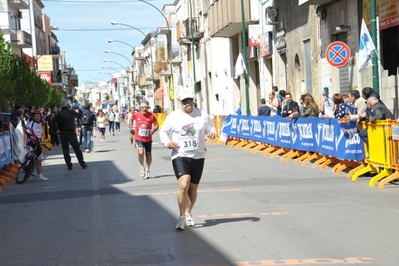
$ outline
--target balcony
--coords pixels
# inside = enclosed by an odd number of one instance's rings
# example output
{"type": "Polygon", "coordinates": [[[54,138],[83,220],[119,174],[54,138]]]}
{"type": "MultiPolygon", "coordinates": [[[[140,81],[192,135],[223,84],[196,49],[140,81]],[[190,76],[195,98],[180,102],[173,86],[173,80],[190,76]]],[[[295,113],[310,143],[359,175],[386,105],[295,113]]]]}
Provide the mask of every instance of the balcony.
{"type": "Polygon", "coordinates": [[[170,75],[170,71],[169,64],[166,60],[162,60],[157,62],[154,67],[154,72],[159,76],[168,76],[170,75]]]}
{"type": "Polygon", "coordinates": [[[14,8],[17,9],[29,9],[29,0],[8,0],[8,2],[9,6],[14,8]]]}
{"type": "Polygon", "coordinates": [[[51,45],[50,48],[50,53],[51,55],[55,55],[60,54],[60,47],[57,45],[51,45]]]}
{"type": "Polygon", "coordinates": [[[138,76],[138,84],[140,87],[144,87],[148,86],[147,77],[143,74],[142,74],[138,76]]]}
{"type": "Polygon", "coordinates": [[[180,52],[180,48],[178,47],[172,47],[171,56],[171,60],[172,64],[177,65],[182,63],[182,57],[180,52]]]}
{"type": "Polygon", "coordinates": [[[323,5],[329,2],[331,2],[331,0],[298,0],[298,4],[299,6],[304,5],[323,5]]]}
{"type": "Polygon", "coordinates": [[[28,33],[24,31],[18,30],[16,35],[12,35],[11,38],[12,45],[21,48],[31,48],[32,46],[32,39],[31,34],[28,33]]]}
{"type": "MultiPolygon", "coordinates": [[[[214,2],[214,4],[209,7],[209,11],[208,16],[210,28],[210,33],[211,37],[221,37],[230,38],[236,35],[242,31],[242,23],[241,4],[241,0],[219,0],[214,2]]],[[[245,22],[246,26],[253,23],[258,21],[250,19],[258,17],[259,10],[255,9],[251,9],[251,5],[255,1],[248,0],[244,0],[245,18],[245,22]]]]}
{"type": "Polygon", "coordinates": [[[191,45],[192,39],[194,42],[198,42],[204,35],[204,32],[200,30],[200,28],[197,17],[192,19],[185,19],[187,20],[177,22],[176,27],[177,40],[180,45],[191,45]],[[192,32],[191,29],[191,24],[192,26],[192,32]]]}

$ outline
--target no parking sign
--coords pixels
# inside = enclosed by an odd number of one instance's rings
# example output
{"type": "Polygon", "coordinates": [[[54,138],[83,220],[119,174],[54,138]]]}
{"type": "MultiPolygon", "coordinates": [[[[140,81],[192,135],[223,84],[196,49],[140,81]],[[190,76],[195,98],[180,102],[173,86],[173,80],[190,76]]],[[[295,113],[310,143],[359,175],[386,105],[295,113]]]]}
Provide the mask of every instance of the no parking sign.
{"type": "Polygon", "coordinates": [[[348,63],[351,55],[349,46],[343,42],[337,41],[336,42],[332,42],[327,48],[326,53],[326,57],[329,64],[335,67],[342,67],[348,63]]]}

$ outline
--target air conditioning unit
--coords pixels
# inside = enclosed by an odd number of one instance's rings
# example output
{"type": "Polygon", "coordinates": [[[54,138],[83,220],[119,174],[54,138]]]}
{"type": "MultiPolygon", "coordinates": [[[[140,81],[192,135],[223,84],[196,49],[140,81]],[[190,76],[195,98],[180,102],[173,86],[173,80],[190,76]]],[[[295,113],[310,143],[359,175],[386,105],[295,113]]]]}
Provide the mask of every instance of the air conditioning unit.
{"type": "Polygon", "coordinates": [[[272,7],[267,7],[265,10],[265,16],[266,24],[270,25],[274,25],[278,24],[277,17],[278,13],[276,9],[272,7]]]}

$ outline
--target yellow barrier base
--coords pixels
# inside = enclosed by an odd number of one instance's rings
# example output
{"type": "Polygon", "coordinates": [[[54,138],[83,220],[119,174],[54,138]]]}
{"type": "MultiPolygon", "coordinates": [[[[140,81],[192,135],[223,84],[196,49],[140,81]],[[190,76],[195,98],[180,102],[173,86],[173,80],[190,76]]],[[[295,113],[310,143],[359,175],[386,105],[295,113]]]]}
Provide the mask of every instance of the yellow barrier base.
{"type": "Polygon", "coordinates": [[[251,148],[255,147],[257,144],[256,142],[249,142],[245,147],[244,145],[243,150],[246,151],[251,148]]]}
{"type": "Polygon", "coordinates": [[[262,151],[261,155],[263,156],[267,156],[269,153],[274,151],[278,149],[277,148],[276,146],[272,146],[272,145],[268,147],[263,151],[262,151]]]}
{"type": "Polygon", "coordinates": [[[260,144],[259,144],[253,148],[251,152],[255,154],[259,151],[262,150],[266,149],[268,146],[262,143],[260,144]]]}
{"type": "Polygon", "coordinates": [[[369,185],[371,187],[375,186],[375,185],[377,182],[385,177],[392,175],[392,171],[391,173],[388,169],[384,168],[384,169],[370,180],[369,185]]]}
{"type": "Polygon", "coordinates": [[[304,166],[309,162],[312,160],[318,160],[322,158],[322,156],[318,153],[314,153],[308,157],[307,158],[303,160],[302,165],[304,166]]]}
{"type": "Polygon", "coordinates": [[[388,183],[393,181],[397,179],[399,179],[399,172],[397,169],[393,174],[385,178],[380,182],[378,187],[380,188],[384,188],[384,186],[388,183]]]}

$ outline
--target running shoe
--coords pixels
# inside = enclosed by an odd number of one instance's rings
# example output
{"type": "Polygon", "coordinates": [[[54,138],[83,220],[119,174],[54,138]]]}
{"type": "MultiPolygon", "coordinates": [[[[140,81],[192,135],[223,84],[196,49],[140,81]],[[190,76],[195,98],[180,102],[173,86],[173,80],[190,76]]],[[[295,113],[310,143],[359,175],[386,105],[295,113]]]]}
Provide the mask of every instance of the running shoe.
{"type": "Polygon", "coordinates": [[[39,176],[38,180],[41,181],[47,181],[50,180],[42,175],[40,176],[39,176]]]}
{"type": "Polygon", "coordinates": [[[145,171],[145,177],[143,178],[148,179],[150,178],[150,171],[151,170],[147,169],[145,171]]]}
{"type": "Polygon", "coordinates": [[[191,215],[191,213],[187,213],[185,216],[185,225],[189,227],[194,227],[196,225],[191,215]]]}
{"type": "Polygon", "coordinates": [[[142,166],[140,166],[140,177],[144,178],[145,176],[145,168],[142,166]]]}
{"type": "Polygon", "coordinates": [[[176,225],[175,230],[184,230],[185,226],[185,216],[180,216],[179,220],[178,220],[176,225]]]}

